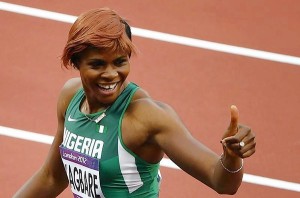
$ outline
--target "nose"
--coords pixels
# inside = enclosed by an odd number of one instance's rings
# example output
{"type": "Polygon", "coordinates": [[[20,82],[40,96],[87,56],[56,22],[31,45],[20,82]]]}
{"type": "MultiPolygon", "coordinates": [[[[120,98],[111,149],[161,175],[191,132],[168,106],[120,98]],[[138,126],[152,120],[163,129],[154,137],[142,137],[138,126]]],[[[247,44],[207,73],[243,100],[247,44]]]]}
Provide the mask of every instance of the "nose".
{"type": "Polygon", "coordinates": [[[113,79],[117,77],[118,75],[118,73],[116,69],[112,66],[107,66],[105,70],[102,74],[101,77],[104,78],[109,79],[113,79]]]}

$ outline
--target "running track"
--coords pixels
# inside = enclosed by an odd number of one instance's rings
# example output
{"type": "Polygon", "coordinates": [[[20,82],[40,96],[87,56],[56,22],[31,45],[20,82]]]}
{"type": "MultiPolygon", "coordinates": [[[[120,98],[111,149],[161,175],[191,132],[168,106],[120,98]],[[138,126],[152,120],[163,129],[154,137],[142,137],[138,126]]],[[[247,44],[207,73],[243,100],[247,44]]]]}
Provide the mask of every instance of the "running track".
{"type": "MultiPolygon", "coordinates": [[[[257,135],[257,153],[249,159],[245,159],[245,172],[244,181],[239,191],[234,197],[285,197],[300,197],[300,163],[299,159],[300,143],[299,125],[300,115],[300,45],[299,36],[300,2],[296,0],[263,1],[255,0],[247,2],[234,0],[230,1],[210,0],[184,2],[179,0],[143,1],[78,1],[74,0],[64,1],[54,0],[50,3],[35,0],[30,1],[13,0],[5,3],[10,3],[66,14],[57,18],[48,19],[57,15],[52,13],[46,17],[25,15],[8,9],[7,4],[0,2],[1,29],[0,105],[0,148],[2,152],[0,159],[0,171],[1,197],[10,197],[43,162],[48,151],[50,141],[56,130],[56,121],[55,110],[57,95],[64,82],[69,78],[77,75],[76,71],[67,71],[60,68],[59,56],[63,48],[71,21],[81,12],[92,8],[107,6],[116,10],[128,19],[133,27],[134,40],[141,53],[132,59],[132,72],[129,78],[143,87],[155,98],[170,104],[175,108],[195,137],[217,152],[221,152],[219,140],[229,121],[229,104],[236,104],[240,111],[241,122],[251,126],[257,135]],[[27,137],[28,131],[43,135],[33,141],[37,134],[29,134],[29,140],[21,139],[27,137]]],[[[175,167],[166,158],[162,165],[163,180],[161,197],[221,197],[216,193],[175,167]]],[[[71,197],[69,188],[61,197],[71,197]]],[[[29,14],[35,14],[30,9],[29,14]]]]}

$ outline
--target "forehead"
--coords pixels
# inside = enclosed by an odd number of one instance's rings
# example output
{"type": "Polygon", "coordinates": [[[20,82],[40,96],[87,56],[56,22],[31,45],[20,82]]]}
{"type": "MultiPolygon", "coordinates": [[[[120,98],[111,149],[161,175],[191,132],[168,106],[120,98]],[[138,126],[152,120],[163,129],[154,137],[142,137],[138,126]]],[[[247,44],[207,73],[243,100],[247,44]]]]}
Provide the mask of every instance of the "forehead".
{"type": "Polygon", "coordinates": [[[128,56],[128,54],[126,52],[122,51],[114,51],[106,49],[101,49],[92,47],[88,47],[88,48],[84,50],[81,54],[81,59],[113,59],[121,57],[128,56]]]}

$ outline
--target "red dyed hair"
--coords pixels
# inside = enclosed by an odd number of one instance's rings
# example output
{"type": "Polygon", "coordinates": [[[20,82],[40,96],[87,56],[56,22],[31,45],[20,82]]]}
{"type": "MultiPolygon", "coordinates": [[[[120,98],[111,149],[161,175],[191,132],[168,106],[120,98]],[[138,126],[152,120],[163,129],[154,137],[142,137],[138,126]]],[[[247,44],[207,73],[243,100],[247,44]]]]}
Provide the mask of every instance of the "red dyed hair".
{"type": "Polygon", "coordinates": [[[100,49],[107,50],[115,52],[119,51],[124,52],[130,56],[131,54],[136,52],[135,48],[131,40],[131,35],[130,26],[114,11],[108,8],[101,8],[97,9],[94,9],[81,14],[72,26],[69,32],[68,39],[63,52],[61,60],[64,67],[68,68],[71,66],[75,68],[79,68],[77,64],[80,58],[80,53],[88,47],[95,47],[100,49]]]}

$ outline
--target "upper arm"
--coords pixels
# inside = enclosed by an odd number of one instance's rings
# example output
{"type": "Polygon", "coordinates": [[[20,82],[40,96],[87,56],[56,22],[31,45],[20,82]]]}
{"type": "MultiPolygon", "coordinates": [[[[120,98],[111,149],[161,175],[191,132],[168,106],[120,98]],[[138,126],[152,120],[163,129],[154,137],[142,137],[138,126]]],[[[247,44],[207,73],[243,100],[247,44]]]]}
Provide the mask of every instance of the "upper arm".
{"type": "Polygon", "coordinates": [[[49,177],[53,179],[53,182],[60,186],[64,189],[66,186],[68,182],[63,165],[60,154],[59,147],[63,140],[64,127],[65,113],[68,106],[72,98],[78,89],[81,85],[79,79],[75,78],[66,82],[62,89],[58,99],[57,106],[57,131],[49,152],[46,160],[42,168],[42,169],[49,177]]]}
{"type": "Polygon", "coordinates": [[[212,186],[212,180],[215,166],[218,160],[218,156],[208,148],[200,142],[194,138],[185,126],[175,111],[169,106],[162,103],[156,103],[150,112],[151,121],[151,125],[153,132],[153,141],[164,151],[166,155],[182,169],[197,179],[209,186],[212,186]]]}
{"type": "Polygon", "coordinates": [[[55,197],[61,193],[68,185],[68,181],[60,155],[59,146],[63,140],[64,124],[64,113],[71,99],[76,91],[80,85],[79,79],[72,79],[67,82],[63,88],[59,97],[57,105],[57,109],[58,125],[57,132],[54,139],[47,157],[44,164],[16,193],[13,197],[55,197]]]}

